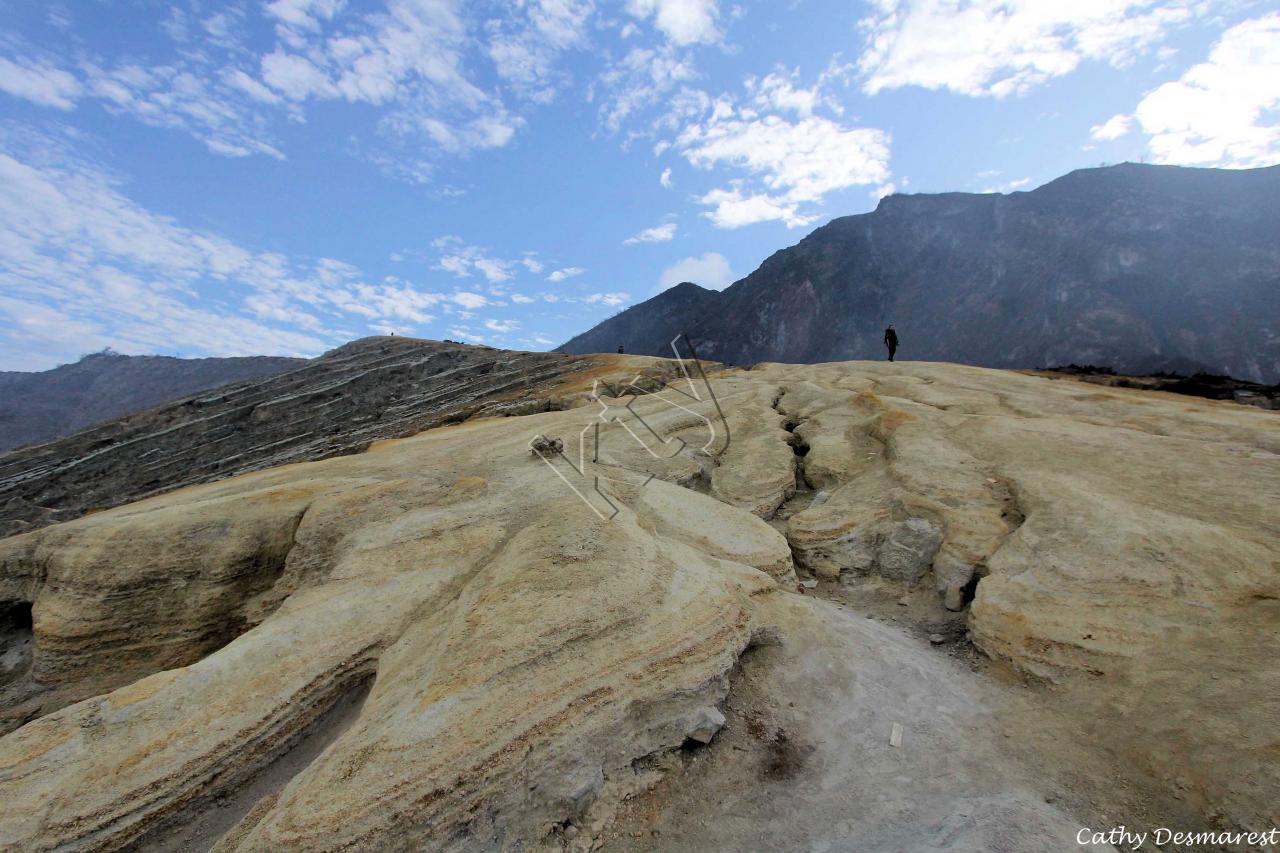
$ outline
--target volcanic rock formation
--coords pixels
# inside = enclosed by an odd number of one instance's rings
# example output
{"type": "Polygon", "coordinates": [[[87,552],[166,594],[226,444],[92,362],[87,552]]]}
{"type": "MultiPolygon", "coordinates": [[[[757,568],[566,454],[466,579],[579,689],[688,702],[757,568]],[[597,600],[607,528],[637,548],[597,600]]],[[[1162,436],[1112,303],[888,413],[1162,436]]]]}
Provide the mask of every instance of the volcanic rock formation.
{"type": "Polygon", "coordinates": [[[0,535],[6,535],[188,485],[267,467],[360,451],[378,439],[403,436],[482,413],[520,414],[566,404],[553,390],[582,377],[608,360],[498,350],[488,347],[389,336],[359,339],[278,376],[224,387],[91,428],[62,439],[0,455],[0,535]]]}
{"type": "MultiPolygon", "coordinates": [[[[0,846],[6,849],[431,850],[1074,849],[1078,828],[1102,823],[1263,828],[1280,821],[1280,773],[1273,758],[1280,657],[1280,423],[1274,413],[1220,402],[952,365],[851,363],[716,371],[709,382],[514,417],[474,417],[348,455],[240,474],[0,540],[0,603],[7,607],[4,700],[10,731],[0,739],[0,846]],[[853,612],[875,587],[903,601],[901,620],[853,612]],[[564,456],[529,452],[536,436],[562,439],[564,456]],[[963,620],[988,659],[966,651],[963,620]]],[[[617,389],[621,371],[651,369],[654,360],[609,356],[603,370],[617,389]]]]}
{"type": "Polygon", "coordinates": [[[42,372],[29,373],[12,371],[0,372],[0,451],[66,435],[96,423],[119,417],[218,386],[277,374],[305,365],[305,359],[266,356],[187,359],[158,356],[129,356],[107,351],[83,356],[79,361],[42,372]]]}

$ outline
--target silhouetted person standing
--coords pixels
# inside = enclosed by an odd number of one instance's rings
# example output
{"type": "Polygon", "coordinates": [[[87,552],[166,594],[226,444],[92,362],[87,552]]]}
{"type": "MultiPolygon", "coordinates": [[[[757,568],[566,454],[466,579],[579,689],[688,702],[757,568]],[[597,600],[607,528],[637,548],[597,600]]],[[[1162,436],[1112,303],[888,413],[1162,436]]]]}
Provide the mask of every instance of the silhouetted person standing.
{"type": "Polygon", "coordinates": [[[886,329],[884,335],[884,342],[888,350],[888,360],[892,362],[898,346],[898,339],[894,327],[891,323],[886,329]]]}
{"type": "Polygon", "coordinates": [[[623,345],[619,345],[617,351],[618,354],[624,354],[624,347],[623,345]]]}

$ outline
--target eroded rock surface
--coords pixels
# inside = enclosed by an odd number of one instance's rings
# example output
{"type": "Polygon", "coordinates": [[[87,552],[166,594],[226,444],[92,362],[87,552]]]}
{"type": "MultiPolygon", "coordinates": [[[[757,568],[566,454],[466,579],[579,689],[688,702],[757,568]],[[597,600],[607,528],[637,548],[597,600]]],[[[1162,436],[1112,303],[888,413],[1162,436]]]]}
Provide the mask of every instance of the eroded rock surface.
{"type": "Polygon", "coordinates": [[[713,376],[714,397],[652,397],[445,426],[349,455],[246,473],[0,540],[0,604],[13,607],[7,637],[27,638],[3,693],[8,732],[0,740],[0,847],[26,850],[163,848],[192,825],[219,826],[195,846],[223,850],[585,849],[629,845],[627,802],[646,803],[680,755],[721,755],[748,721],[733,704],[741,689],[792,722],[760,729],[767,780],[755,781],[730,759],[718,779],[679,776],[691,791],[740,779],[741,797],[654,806],[676,849],[735,849],[764,833],[770,850],[789,838],[869,850],[994,848],[1014,837],[988,833],[984,822],[1018,827],[1043,850],[1070,849],[1080,821],[1100,819],[1087,797],[1063,800],[1049,787],[1083,767],[1126,767],[1155,819],[1258,828],[1276,823],[1280,775],[1271,759],[1279,676],[1280,421],[1270,411],[953,365],[856,363],[730,370],[713,376]],[[798,597],[796,574],[835,581],[869,576],[968,613],[974,642],[996,660],[1034,679],[1017,702],[984,680],[989,674],[935,661],[929,642],[798,597]],[[600,410],[644,424],[645,448],[611,422],[599,446],[578,444],[600,410]],[[220,799],[262,791],[230,829],[206,817],[220,799]],[[865,798],[884,784],[921,792],[896,812],[865,798]],[[792,778],[796,807],[771,811],[749,786],[781,792],[792,778]],[[565,456],[546,461],[529,450],[534,436],[561,438],[565,456]],[[1039,698],[1059,716],[1048,729],[1022,708],[1039,698]],[[892,722],[906,723],[908,753],[886,743],[892,722]],[[1003,746],[983,725],[1022,735],[1003,746]],[[290,750],[327,742],[306,762],[290,750]],[[742,660],[756,646],[772,668],[742,660]],[[331,708],[352,705],[340,729],[331,708]],[[806,826],[840,812],[838,825],[806,826]]]}
{"type": "Polygon", "coordinates": [[[357,452],[377,440],[410,435],[424,429],[485,414],[525,414],[565,405],[559,392],[615,358],[504,351],[488,347],[397,337],[373,337],[354,341],[277,376],[225,386],[45,443],[0,455],[0,536],[9,535],[185,486],[283,464],[357,452]]]}

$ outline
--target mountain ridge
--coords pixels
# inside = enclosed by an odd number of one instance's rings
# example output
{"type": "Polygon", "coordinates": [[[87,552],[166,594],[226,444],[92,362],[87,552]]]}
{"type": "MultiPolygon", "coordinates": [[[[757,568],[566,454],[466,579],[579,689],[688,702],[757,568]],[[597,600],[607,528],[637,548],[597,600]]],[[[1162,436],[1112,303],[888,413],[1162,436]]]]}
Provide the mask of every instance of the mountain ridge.
{"type": "Polygon", "coordinates": [[[880,334],[887,323],[898,325],[904,358],[961,362],[991,367],[1038,367],[1082,363],[1105,364],[1127,373],[1205,370],[1267,383],[1280,378],[1280,258],[1280,165],[1245,171],[1130,164],[1077,170],[1030,191],[1007,194],[896,194],[882,199],[875,211],[833,219],[790,247],[771,254],[755,271],[720,292],[706,291],[681,311],[661,294],[571,339],[558,349],[578,354],[624,346],[628,352],[658,355],[676,332],[689,333],[701,355],[728,363],[836,361],[884,357],[880,334]]]}
{"type": "Polygon", "coordinates": [[[83,356],[77,361],[40,372],[0,371],[0,451],[36,444],[67,435],[89,426],[140,411],[191,394],[237,382],[281,373],[305,364],[307,359],[271,356],[260,356],[188,359],[157,355],[126,355],[106,350],[83,356]]]}

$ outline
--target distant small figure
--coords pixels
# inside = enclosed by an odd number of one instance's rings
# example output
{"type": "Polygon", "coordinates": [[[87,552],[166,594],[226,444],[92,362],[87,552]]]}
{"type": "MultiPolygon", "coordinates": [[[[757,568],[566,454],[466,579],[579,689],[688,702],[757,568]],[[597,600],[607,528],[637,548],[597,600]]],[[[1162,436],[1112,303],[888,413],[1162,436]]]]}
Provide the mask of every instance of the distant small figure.
{"type": "Polygon", "coordinates": [[[617,353],[620,354],[624,354],[624,347],[623,345],[619,345],[617,349],[617,353]]]}
{"type": "Polygon", "coordinates": [[[888,350],[888,360],[893,363],[895,354],[898,346],[898,339],[894,327],[891,323],[886,329],[884,335],[884,342],[888,350]]]}

